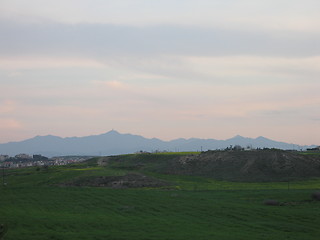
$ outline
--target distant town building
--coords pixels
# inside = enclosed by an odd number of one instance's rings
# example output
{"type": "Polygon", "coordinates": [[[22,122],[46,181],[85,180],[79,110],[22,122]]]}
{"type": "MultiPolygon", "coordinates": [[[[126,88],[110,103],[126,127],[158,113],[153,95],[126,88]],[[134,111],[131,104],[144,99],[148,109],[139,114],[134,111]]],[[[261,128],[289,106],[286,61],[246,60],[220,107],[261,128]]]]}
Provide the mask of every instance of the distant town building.
{"type": "Polygon", "coordinates": [[[29,167],[42,166],[61,165],[65,165],[74,163],[78,163],[86,160],[92,158],[92,156],[65,156],[50,158],[50,159],[46,157],[39,154],[36,154],[31,156],[23,153],[24,154],[19,154],[14,157],[11,157],[7,155],[0,155],[0,166],[6,168],[16,168],[29,167]]]}
{"type": "Polygon", "coordinates": [[[9,157],[8,155],[7,155],[0,155],[0,161],[4,161],[10,158],[9,157]]]}
{"type": "Polygon", "coordinates": [[[15,155],[15,158],[18,159],[32,159],[32,157],[30,155],[22,153],[23,154],[19,154],[15,155]]]}

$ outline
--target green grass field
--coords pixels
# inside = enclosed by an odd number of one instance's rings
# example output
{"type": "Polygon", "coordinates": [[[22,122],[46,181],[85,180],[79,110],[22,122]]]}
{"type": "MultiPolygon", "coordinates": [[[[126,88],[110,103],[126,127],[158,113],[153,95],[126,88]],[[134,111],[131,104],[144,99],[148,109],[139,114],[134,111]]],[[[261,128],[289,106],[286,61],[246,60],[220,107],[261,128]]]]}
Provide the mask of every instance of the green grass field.
{"type": "Polygon", "coordinates": [[[257,183],[248,183],[219,181],[207,178],[188,176],[178,176],[153,173],[147,171],[143,173],[174,183],[171,187],[163,189],[113,189],[93,187],[59,187],[59,183],[82,177],[125,175],[129,170],[119,168],[99,167],[92,161],[88,163],[58,167],[51,167],[47,170],[31,168],[6,170],[5,180],[8,186],[0,186],[0,222],[8,225],[8,231],[4,238],[6,240],[41,240],[54,239],[58,240],[73,239],[148,240],[156,239],[185,240],[215,239],[219,240],[276,239],[289,239],[306,240],[319,239],[320,231],[318,224],[320,216],[320,201],[311,201],[311,194],[320,188],[320,179],[312,179],[304,181],[295,181],[289,182],[257,183]],[[263,202],[268,199],[273,199],[283,203],[282,206],[267,206],[263,202]]]}

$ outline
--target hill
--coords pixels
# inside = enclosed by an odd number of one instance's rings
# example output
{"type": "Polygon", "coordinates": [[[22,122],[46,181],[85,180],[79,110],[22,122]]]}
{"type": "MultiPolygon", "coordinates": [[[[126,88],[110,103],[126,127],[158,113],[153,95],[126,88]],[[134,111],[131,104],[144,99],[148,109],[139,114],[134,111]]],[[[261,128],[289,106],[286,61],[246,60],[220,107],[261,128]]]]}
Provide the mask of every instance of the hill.
{"type": "Polygon", "coordinates": [[[172,155],[166,154],[142,154],[118,156],[109,157],[100,159],[100,164],[114,168],[130,170],[155,172],[165,174],[199,176],[222,180],[254,182],[259,181],[286,181],[296,179],[303,179],[315,177],[320,177],[320,155],[306,155],[298,152],[270,149],[266,150],[238,151],[209,151],[198,154],[179,155],[179,154],[172,155]]]}
{"type": "Polygon", "coordinates": [[[91,156],[108,155],[114,155],[138,152],[142,150],[150,152],[157,151],[202,151],[220,149],[224,149],[232,145],[239,145],[243,147],[250,146],[253,148],[264,148],[295,149],[297,150],[315,147],[314,145],[310,146],[302,146],[281,142],[271,140],[263,137],[254,138],[247,138],[240,136],[236,136],[226,140],[204,139],[190,138],[192,139],[178,139],[170,141],[164,141],[155,138],[149,139],[141,136],[129,134],[122,134],[113,130],[103,134],[81,137],[71,137],[63,138],[51,135],[45,136],[37,136],[33,138],[18,142],[13,142],[0,144],[0,154],[13,156],[20,153],[33,154],[41,154],[47,157],[73,155],[87,155],[91,156]]]}
{"type": "Polygon", "coordinates": [[[167,173],[174,174],[205,176],[223,180],[256,182],[257,181],[286,181],[294,179],[302,179],[314,177],[320,177],[320,159],[319,155],[303,155],[297,152],[278,150],[262,150],[258,151],[209,151],[198,155],[186,156],[181,157],[175,161],[171,162],[167,169],[167,173]]]}

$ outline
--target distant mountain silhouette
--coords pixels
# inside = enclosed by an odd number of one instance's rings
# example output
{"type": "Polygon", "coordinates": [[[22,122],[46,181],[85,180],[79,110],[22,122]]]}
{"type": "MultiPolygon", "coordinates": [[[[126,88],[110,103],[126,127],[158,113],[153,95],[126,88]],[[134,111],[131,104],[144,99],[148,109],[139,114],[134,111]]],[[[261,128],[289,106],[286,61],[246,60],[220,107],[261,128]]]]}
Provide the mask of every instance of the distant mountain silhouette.
{"type": "Polygon", "coordinates": [[[149,139],[141,136],[129,134],[122,134],[114,130],[100,135],[95,135],[83,137],[71,137],[63,138],[51,135],[45,136],[37,136],[33,138],[18,142],[12,142],[0,144],[0,154],[5,154],[11,156],[21,153],[32,154],[41,154],[48,157],[56,156],[75,155],[113,155],[129,153],[133,153],[139,151],[200,151],[219,149],[223,149],[230,146],[239,145],[243,147],[262,148],[294,149],[296,150],[309,148],[316,146],[302,146],[275,141],[262,137],[254,138],[246,138],[239,135],[227,140],[203,139],[194,138],[188,139],[181,138],[170,141],[163,141],[156,138],[149,139]]]}

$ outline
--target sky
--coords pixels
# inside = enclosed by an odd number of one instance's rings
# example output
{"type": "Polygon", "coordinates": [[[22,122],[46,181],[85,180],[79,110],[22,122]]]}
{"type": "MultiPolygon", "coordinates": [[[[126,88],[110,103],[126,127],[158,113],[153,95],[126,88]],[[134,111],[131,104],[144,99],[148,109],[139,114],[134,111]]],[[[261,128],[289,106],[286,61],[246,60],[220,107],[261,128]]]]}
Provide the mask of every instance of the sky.
{"type": "Polygon", "coordinates": [[[238,135],[254,138],[260,136],[301,145],[320,144],[320,0],[271,0],[267,1],[247,0],[80,0],[0,0],[0,143],[19,141],[39,135],[54,135],[63,137],[97,135],[114,129],[122,133],[128,133],[168,140],[179,138],[202,138],[225,139],[238,135]]]}

